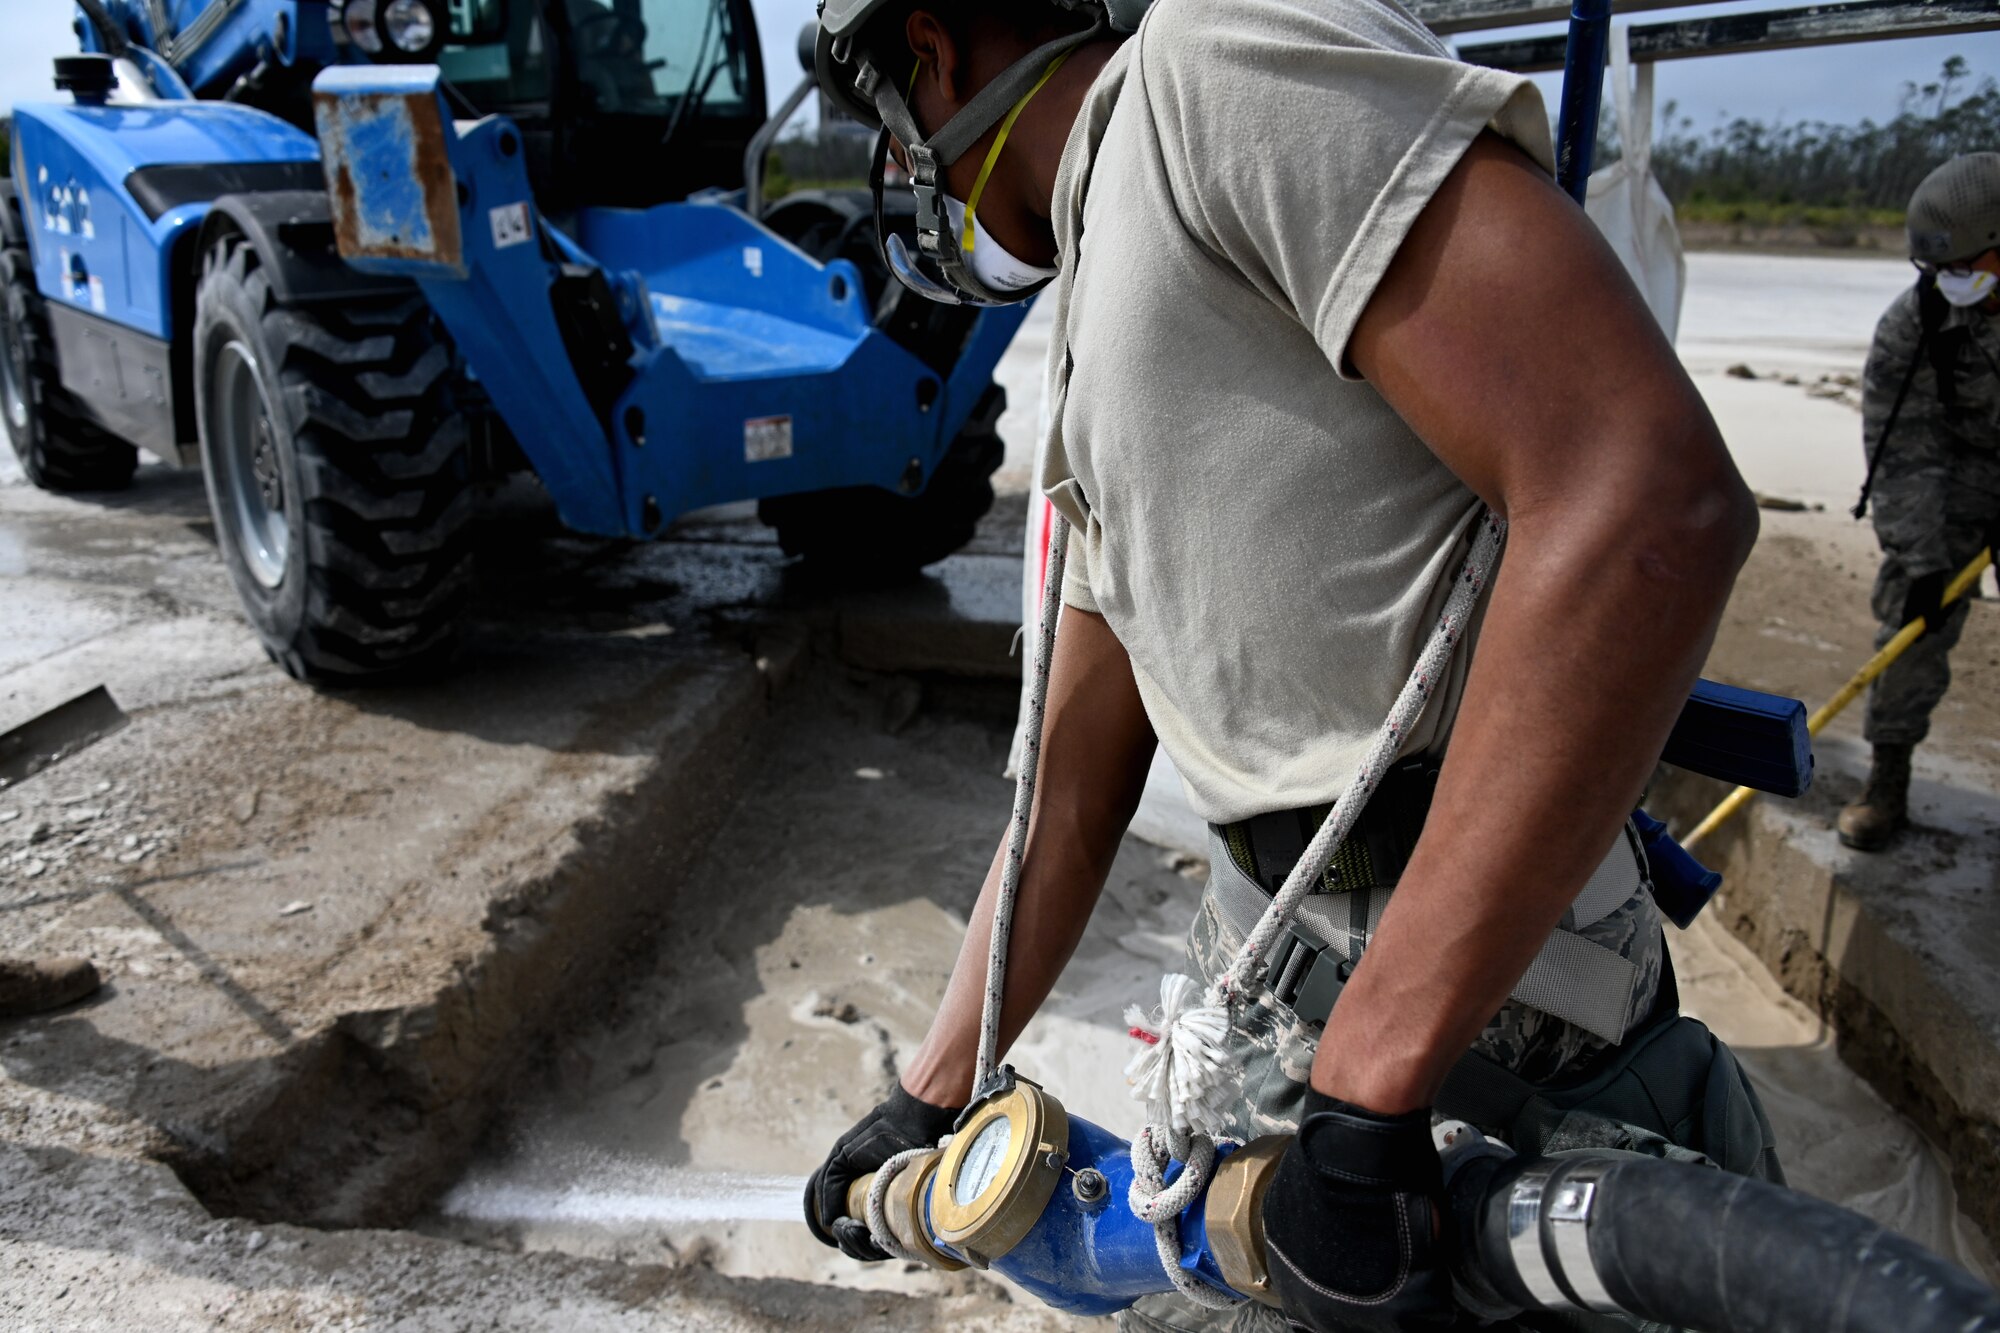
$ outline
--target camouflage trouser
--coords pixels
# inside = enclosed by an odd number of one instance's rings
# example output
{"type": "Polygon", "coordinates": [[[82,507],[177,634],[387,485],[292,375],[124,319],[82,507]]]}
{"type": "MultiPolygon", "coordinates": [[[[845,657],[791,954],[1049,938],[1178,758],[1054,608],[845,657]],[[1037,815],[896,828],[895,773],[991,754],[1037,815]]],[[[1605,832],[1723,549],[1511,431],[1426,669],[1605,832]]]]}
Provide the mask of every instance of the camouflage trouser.
{"type": "MultiPolygon", "coordinates": [[[[1931,714],[1946,692],[1950,682],[1949,653],[1959,640],[1969,613],[1969,603],[1963,600],[1948,611],[1944,627],[1915,642],[1873,682],[1869,689],[1863,734],[1871,744],[1916,745],[1927,737],[1931,714]]],[[[1912,580],[1895,547],[1886,547],[1870,605],[1880,625],[1874,644],[1879,650],[1902,629],[1902,615],[1912,580]]],[[[1946,528],[1945,541],[1953,575],[1986,547],[1988,527],[1952,522],[1946,528]]],[[[2000,521],[2000,512],[1987,521],[2000,521]]]]}
{"type": "MultiPolygon", "coordinates": [[[[1318,1029],[1301,1023],[1264,988],[1256,1000],[1238,1008],[1230,1045],[1242,1073],[1242,1098],[1230,1136],[1243,1139],[1295,1130],[1317,1044],[1318,1029]]],[[[1532,1083],[1552,1081],[1605,1049],[1607,1042],[1562,1020],[1510,1001],[1484,1029],[1472,1049],[1532,1083]]],[[[1622,907],[1576,932],[1635,961],[1641,970],[1634,998],[1635,1020],[1652,1011],[1666,957],[1661,919],[1648,887],[1644,884],[1622,907]]],[[[1119,1316],[1120,1329],[1133,1333],[1284,1333],[1287,1324],[1276,1310],[1253,1303],[1219,1311],[1204,1310],[1175,1295],[1147,1296],[1119,1316]]],[[[1230,964],[1243,940],[1219,911],[1212,878],[1189,934],[1188,951],[1194,975],[1208,981],[1230,964]]],[[[1597,1131],[1562,1147],[1616,1147],[1667,1156],[1695,1157],[1648,1130],[1605,1121],[1597,1131]]],[[[1540,1151],[1543,1144],[1516,1144],[1521,1151],[1540,1151]]]]}

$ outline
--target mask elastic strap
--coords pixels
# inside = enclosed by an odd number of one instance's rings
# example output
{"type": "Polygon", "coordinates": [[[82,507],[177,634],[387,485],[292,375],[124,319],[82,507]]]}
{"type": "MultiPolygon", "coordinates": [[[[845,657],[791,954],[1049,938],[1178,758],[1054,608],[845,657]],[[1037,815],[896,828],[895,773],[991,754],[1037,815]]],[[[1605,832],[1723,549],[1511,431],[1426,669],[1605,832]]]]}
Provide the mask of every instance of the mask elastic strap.
{"type": "Polygon", "coordinates": [[[940,167],[951,165],[1034,84],[1046,75],[1049,63],[1101,35],[1105,26],[1101,23],[1090,28],[1063,35],[1028,53],[987,85],[928,139],[920,132],[903,94],[887,79],[876,80],[873,99],[878,115],[906,150],[916,147],[927,148],[940,167]]]}
{"type": "Polygon", "coordinates": [[[1024,109],[1072,53],[1065,50],[1053,60],[1030,88],[1017,100],[1000,125],[993,145],[986,156],[966,201],[962,242],[963,252],[973,253],[975,240],[974,222],[976,209],[995,165],[1008,140],[1012,127],[1024,109]]]}

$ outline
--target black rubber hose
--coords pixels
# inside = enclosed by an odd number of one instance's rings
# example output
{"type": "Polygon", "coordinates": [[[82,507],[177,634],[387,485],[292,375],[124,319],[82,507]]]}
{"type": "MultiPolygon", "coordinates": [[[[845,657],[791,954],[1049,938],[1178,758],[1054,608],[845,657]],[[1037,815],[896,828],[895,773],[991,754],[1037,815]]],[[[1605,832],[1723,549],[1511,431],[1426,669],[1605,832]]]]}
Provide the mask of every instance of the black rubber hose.
{"type": "Polygon", "coordinates": [[[77,7],[82,10],[105,49],[105,53],[114,58],[121,58],[127,55],[131,42],[100,0],[75,0],[77,7]]]}
{"type": "Polygon", "coordinates": [[[1529,1266],[1540,1260],[1569,1296],[1589,1298],[1588,1275],[1566,1271],[1547,1213],[1567,1184],[1596,1175],[1585,1228],[1589,1264],[1603,1293],[1630,1315],[1712,1333],[2000,1333],[2000,1295],[1953,1263],[1853,1212],[1791,1190],[1707,1167],[1622,1154],[1585,1154],[1554,1159],[1474,1163],[1451,1183],[1461,1243],[1460,1279],[1471,1306],[1497,1314],[1500,1308],[1574,1310],[1579,1304],[1538,1301],[1523,1270],[1522,1237],[1510,1243],[1509,1214],[1520,1233],[1525,1212],[1513,1186],[1525,1176],[1554,1167],[1542,1195],[1529,1266]]]}

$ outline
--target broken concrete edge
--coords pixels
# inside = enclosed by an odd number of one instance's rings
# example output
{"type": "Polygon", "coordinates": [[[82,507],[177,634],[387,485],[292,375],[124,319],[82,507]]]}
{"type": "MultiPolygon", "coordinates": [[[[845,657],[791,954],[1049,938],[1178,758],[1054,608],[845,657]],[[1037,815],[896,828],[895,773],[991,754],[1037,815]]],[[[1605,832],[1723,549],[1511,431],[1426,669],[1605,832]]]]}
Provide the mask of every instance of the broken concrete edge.
{"type": "Polygon", "coordinates": [[[620,991],[634,961],[656,949],[677,904],[673,890],[719,826],[769,705],[771,677],[745,658],[721,666],[698,730],[675,732],[641,779],[577,829],[572,849],[555,868],[497,892],[485,915],[483,951],[456,961],[451,977],[424,1004],[348,1014],[302,1038],[270,1067],[268,1092],[239,1123],[171,1137],[159,1154],[213,1212],[260,1220],[340,1227],[401,1225],[427,1205],[460,1169],[505,1107],[504,1087],[546,1049],[550,1040],[620,991]]]}
{"type": "MultiPolygon", "coordinates": [[[[1798,816],[1768,799],[1759,799],[1699,848],[1702,861],[1725,876],[1723,890],[1708,909],[1759,958],[1786,991],[1829,1023],[1840,1058],[1945,1154],[1962,1208],[1992,1244],[2000,1239],[2000,1101],[1979,1090],[2000,1083],[2000,1047],[1925,961],[1911,952],[1843,881],[1839,869],[1801,848],[1798,816]]],[[[1689,828],[1730,791],[1726,784],[1669,768],[1647,794],[1647,809],[1679,830],[1689,828]]]]}
{"type": "Polygon", "coordinates": [[[102,683],[27,720],[0,735],[0,791],[8,788],[125,727],[130,720],[102,683]]]}

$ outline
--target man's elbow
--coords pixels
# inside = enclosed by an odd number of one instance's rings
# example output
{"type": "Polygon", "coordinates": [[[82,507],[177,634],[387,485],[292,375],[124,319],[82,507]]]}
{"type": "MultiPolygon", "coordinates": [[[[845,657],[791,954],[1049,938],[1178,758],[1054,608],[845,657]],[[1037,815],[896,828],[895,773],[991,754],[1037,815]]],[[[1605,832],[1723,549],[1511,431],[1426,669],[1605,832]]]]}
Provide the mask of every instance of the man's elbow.
{"type": "Polygon", "coordinates": [[[1684,589],[1691,596],[1719,603],[1725,601],[1757,538],[1761,522],[1756,502],[1718,437],[1706,431],[1707,439],[1685,441],[1674,451],[1675,465],[1654,477],[1628,515],[1628,536],[1642,575],[1649,580],[1684,589]]]}

